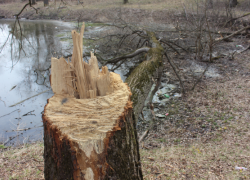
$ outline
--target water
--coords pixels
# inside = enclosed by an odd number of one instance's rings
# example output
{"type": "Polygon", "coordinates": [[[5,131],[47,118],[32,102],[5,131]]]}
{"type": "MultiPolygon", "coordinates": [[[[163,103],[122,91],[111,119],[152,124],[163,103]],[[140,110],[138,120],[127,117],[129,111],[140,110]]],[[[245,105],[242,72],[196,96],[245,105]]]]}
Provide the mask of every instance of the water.
{"type": "Polygon", "coordinates": [[[49,76],[50,60],[52,56],[60,56],[65,49],[67,48],[68,44],[63,44],[57,36],[58,33],[69,32],[75,27],[70,23],[65,23],[57,21],[22,21],[21,26],[23,35],[21,40],[20,35],[12,35],[10,31],[13,31],[14,21],[0,21],[0,80],[1,84],[0,93],[0,142],[5,142],[6,146],[27,143],[43,139],[42,114],[45,105],[47,101],[54,93],[50,90],[13,107],[8,107],[16,103],[46,90],[50,89],[49,80],[49,76]]]}
{"type": "MultiPolygon", "coordinates": [[[[72,47],[71,30],[75,29],[76,23],[70,23],[58,21],[45,21],[41,20],[37,21],[21,21],[22,37],[19,33],[14,35],[10,32],[13,32],[14,22],[13,20],[6,21],[0,20],[0,80],[1,84],[0,93],[0,143],[4,143],[7,146],[33,142],[39,140],[43,140],[43,131],[42,114],[48,99],[53,96],[53,92],[50,89],[49,77],[50,73],[51,57],[58,57],[65,56],[72,53],[72,47]],[[10,106],[46,90],[48,91],[23,102],[13,107],[10,106]]],[[[84,35],[87,39],[101,33],[105,33],[109,28],[102,25],[100,27],[96,26],[92,27],[86,27],[86,31],[84,35]]],[[[134,65],[133,63],[128,61],[119,68],[115,72],[121,75],[122,80],[125,81],[126,77],[124,75],[128,73],[130,67],[134,65]]],[[[92,50],[90,46],[84,47],[84,51],[88,52],[92,50]]],[[[112,66],[107,65],[111,70],[112,66]]]]}

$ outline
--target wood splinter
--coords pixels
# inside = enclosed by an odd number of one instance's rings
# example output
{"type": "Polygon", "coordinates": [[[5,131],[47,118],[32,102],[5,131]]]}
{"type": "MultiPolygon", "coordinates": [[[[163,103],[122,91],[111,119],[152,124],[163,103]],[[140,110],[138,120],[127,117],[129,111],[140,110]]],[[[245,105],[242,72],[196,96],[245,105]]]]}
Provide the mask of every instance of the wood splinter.
{"type": "Polygon", "coordinates": [[[127,84],[123,83],[119,75],[108,71],[106,66],[99,70],[97,60],[92,52],[89,63],[83,62],[82,54],[83,48],[83,44],[84,22],[80,34],[72,30],[73,45],[74,45],[71,62],[66,62],[65,58],[52,58],[51,63],[51,85],[54,95],[48,102],[44,109],[43,119],[44,131],[44,152],[45,166],[44,171],[46,180],[55,179],[59,180],[76,179],[94,180],[105,179],[143,179],[142,176],[135,121],[132,111],[131,93],[127,84]]]}

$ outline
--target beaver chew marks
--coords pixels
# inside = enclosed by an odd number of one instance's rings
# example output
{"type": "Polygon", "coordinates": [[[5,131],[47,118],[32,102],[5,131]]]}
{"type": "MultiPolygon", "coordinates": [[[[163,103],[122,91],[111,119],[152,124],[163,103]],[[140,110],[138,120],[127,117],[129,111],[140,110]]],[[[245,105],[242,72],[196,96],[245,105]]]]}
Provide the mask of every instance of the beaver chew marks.
{"type": "Polygon", "coordinates": [[[54,96],[48,100],[48,104],[45,107],[43,118],[44,128],[44,143],[45,149],[44,153],[45,163],[45,179],[82,179],[91,180],[116,178],[117,179],[142,179],[139,157],[137,138],[134,120],[132,114],[132,103],[130,100],[131,93],[127,84],[123,83],[119,75],[108,71],[106,66],[99,70],[97,60],[92,52],[89,63],[83,62],[82,55],[82,43],[84,28],[83,24],[80,34],[72,30],[73,45],[74,45],[71,63],[62,58],[58,59],[52,57],[51,64],[51,84],[54,96]]]}

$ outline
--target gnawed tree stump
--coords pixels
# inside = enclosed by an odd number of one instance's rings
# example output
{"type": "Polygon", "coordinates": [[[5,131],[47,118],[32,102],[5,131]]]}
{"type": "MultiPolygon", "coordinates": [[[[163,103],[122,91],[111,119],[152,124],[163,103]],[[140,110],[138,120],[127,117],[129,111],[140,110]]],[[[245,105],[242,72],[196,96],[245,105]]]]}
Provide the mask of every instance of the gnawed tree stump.
{"type": "Polygon", "coordinates": [[[101,72],[99,70],[96,58],[91,52],[91,58],[88,63],[83,62],[82,57],[82,40],[84,29],[84,25],[79,35],[75,30],[72,33],[74,48],[71,62],[67,62],[62,58],[60,59],[52,58],[51,65],[51,85],[55,95],[49,99],[44,111],[43,117],[44,131],[44,139],[45,179],[55,179],[59,180],[74,179],[96,180],[103,179],[143,179],[140,164],[140,160],[134,116],[132,112],[131,92],[127,84],[123,83],[119,75],[108,72],[107,67],[103,67],[101,72]]]}

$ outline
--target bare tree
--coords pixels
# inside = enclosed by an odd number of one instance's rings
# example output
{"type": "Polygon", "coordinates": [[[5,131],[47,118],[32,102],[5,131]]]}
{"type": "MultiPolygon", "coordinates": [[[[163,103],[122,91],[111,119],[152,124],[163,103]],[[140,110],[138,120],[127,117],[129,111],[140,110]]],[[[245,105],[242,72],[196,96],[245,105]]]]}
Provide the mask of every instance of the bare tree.
{"type": "Polygon", "coordinates": [[[213,0],[207,0],[207,7],[209,8],[213,8],[213,0]]]}
{"type": "Polygon", "coordinates": [[[236,0],[230,0],[229,5],[230,3],[230,7],[235,7],[238,3],[238,1],[236,0]]]}
{"type": "Polygon", "coordinates": [[[44,6],[48,6],[49,4],[49,0],[44,0],[44,6]]]}
{"type": "Polygon", "coordinates": [[[33,5],[35,5],[36,4],[36,0],[32,0],[31,3],[33,5]]]}

